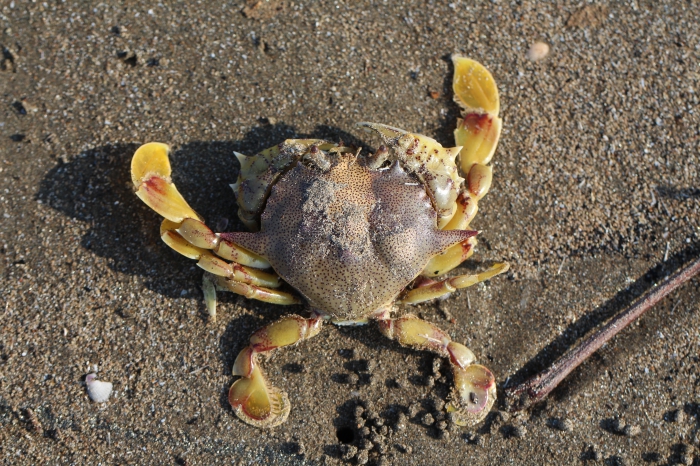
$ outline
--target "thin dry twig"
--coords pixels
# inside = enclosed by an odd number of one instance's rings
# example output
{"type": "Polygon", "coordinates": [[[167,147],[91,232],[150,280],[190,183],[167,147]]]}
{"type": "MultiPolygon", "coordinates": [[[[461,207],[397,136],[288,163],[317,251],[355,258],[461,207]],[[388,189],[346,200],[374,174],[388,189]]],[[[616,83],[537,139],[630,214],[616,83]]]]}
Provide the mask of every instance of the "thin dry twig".
{"type": "Polygon", "coordinates": [[[525,409],[543,399],[570,373],[603,345],[628,325],[637,319],[666,296],[692,278],[700,272],[700,256],[699,256],[659,284],[651,288],[629,307],[618,314],[591,336],[576,346],[558,360],[547,369],[515,387],[505,389],[505,402],[506,410],[511,412],[525,409]]]}

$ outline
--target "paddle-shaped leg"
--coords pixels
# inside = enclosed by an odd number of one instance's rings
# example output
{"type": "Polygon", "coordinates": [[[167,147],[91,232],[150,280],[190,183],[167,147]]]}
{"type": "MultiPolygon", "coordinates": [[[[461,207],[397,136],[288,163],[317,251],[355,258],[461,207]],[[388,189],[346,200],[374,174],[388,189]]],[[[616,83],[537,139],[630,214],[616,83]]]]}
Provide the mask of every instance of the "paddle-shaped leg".
{"type": "Polygon", "coordinates": [[[262,428],[274,427],[284,422],[288,417],[290,410],[290,405],[287,394],[273,386],[266,380],[258,364],[257,355],[261,353],[266,353],[283,346],[288,346],[309,338],[319,333],[322,321],[319,317],[306,319],[297,315],[289,315],[257,331],[251,336],[249,345],[240,352],[233,366],[233,375],[242,377],[231,386],[229,393],[229,401],[235,412],[240,419],[251,425],[262,428]]]}
{"type": "Polygon", "coordinates": [[[411,314],[397,319],[385,318],[378,318],[379,327],[382,333],[389,338],[397,340],[400,344],[434,352],[449,359],[452,369],[455,383],[447,409],[456,425],[467,426],[474,425],[483,419],[490,410],[496,398],[496,387],[494,375],[485,367],[474,363],[476,359],[472,351],[463,345],[453,341],[446,333],[435,326],[411,314]]]}

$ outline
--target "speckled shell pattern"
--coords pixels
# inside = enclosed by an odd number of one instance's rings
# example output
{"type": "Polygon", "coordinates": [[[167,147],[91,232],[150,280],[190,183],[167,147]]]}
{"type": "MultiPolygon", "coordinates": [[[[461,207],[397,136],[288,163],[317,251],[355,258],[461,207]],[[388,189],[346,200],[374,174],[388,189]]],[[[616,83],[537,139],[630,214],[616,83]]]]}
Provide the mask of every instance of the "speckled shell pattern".
{"type": "Polygon", "coordinates": [[[415,176],[405,171],[400,162],[392,162],[390,167],[370,169],[358,163],[353,154],[334,154],[330,170],[323,171],[310,164],[298,163],[281,177],[273,187],[261,218],[261,230],[255,233],[225,233],[230,240],[267,258],[280,277],[301,293],[312,307],[338,321],[357,320],[390,306],[400,292],[418,276],[431,257],[475,234],[471,231],[457,230],[442,231],[437,228],[437,214],[423,184],[415,176]]]}

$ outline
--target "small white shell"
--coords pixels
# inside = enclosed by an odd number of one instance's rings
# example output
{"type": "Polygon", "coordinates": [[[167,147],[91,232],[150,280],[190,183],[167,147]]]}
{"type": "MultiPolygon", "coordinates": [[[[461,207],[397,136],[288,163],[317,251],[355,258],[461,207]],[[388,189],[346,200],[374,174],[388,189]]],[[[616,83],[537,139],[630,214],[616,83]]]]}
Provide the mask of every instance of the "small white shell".
{"type": "Polygon", "coordinates": [[[98,403],[102,403],[107,401],[112,393],[113,385],[111,382],[105,382],[96,380],[96,374],[92,373],[87,375],[85,380],[88,394],[91,400],[98,403]]]}
{"type": "Polygon", "coordinates": [[[538,61],[544,59],[549,53],[550,49],[549,45],[543,42],[534,42],[531,46],[528,52],[528,58],[532,61],[538,61]]]}

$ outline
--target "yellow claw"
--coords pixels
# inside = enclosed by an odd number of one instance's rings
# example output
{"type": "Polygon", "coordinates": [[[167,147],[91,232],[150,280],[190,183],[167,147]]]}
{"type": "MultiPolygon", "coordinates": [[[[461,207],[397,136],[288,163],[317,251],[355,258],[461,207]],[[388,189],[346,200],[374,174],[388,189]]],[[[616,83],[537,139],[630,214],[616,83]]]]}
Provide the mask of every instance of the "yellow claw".
{"type": "Polygon", "coordinates": [[[438,228],[442,229],[452,218],[457,208],[455,202],[459,193],[459,187],[463,181],[456,167],[455,160],[463,147],[445,148],[435,140],[427,136],[412,133],[393,127],[381,124],[366,122],[360,122],[356,125],[373,131],[380,136],[385,144],[395,152],[395,156],[426,185],[438,211],[438,228]]]}
{"type": "Polygon", "coordinates": [[[314,317],[309,319],[294,315],[289,315],[255,332],[250,339],[250,344],[241,351],[236,359],[232,370],[233,374],[242,377],[233,384],[229,392],[229,401],[239,418],[248,423],[257,427],[273,427],[285,421],[290,411],[290,406],[286,393],[274,387],[267,383],[257,363],[257,355],[275,350],[280,347],[294,344],[318,334],[322,324],[322,319],[314,317]]]}
{"type": "Polygon", "coordinates": [[[455,69],[453,83],[453,89],[455,96],[455,101],[468,112],[477,112],[482,111],[493,115],[497,115],[499,111],[499,97],[496,84],[490,72],[481,64],[471,59],[458,55],[453,55],[452,58],[455,69]]]}
{"type": "Polygon", "coordinates": [[[494,115],[475,113],[466,113],[464,117],[458,120],[457,127],[454,132],[456,145],[463,146],[460,156],[460,164],[464,173],[468,174],[473,164],[480,164],[484,165],[489,163],[496,149],[502,127],[502,123],[501,119],[494,115]]]}
{"type": "Polygon", "coordinates": [[[159,214],[169,220],[178,223],[187,218],[201,219],[197,213],[189,206],[170,179],[171,170],[168,156],[170,147],[161,143],[149,143],[140,147],[133,156],[131,167],[131,176],[136,190],[136,195],[140,198],[150,207],[159,214]]]}
{"type": "Polygon", "coordinates": [[[161,143],[154,142],[145,144],[138,148],[132,159],[131,166],[131,175],[134,186],[138,189],[143,179],[152,174],[157,174],[164,178],[170,177],[171,169],[169,161],[169,155],[170,149],[168,145],[161,143]]]}
{"type": "Polygon", "coordinates": [[[463,108],[462,118],[458,119],[457,127],[454,133],[456,144],[463,147],[459,157],[463,173],[468,174],[473,164],[487,165],[495,151],[499,139],[502,126],[501,120],[498,116],[499,110],[499,96],[497,86],[490,72],[476,61],[454,54],[453,59],[455,70],[453,81],[453,88],[456,102],[463,108]]]}

